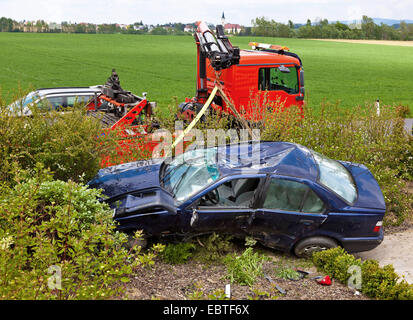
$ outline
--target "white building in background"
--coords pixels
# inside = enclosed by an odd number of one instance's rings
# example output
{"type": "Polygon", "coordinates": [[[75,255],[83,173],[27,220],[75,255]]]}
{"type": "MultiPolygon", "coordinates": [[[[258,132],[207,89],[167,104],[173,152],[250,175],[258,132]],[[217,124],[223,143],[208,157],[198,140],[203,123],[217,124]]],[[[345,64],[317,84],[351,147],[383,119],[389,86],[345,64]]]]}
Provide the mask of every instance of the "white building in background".
{"type": "Polygon", "coordinates": [[[230,24],[228,23],[224,25],[224,30],[226,33],[237,34],[241,32],[241,25],[237,24],[230,24]]]}
{"type": "Polygon", "coordinates": [[[194,32],[194,27],[192,25],[188,24],[189,25],[185,25],[184,30],[184,32],[194,32]]]}
{"type": "Polygon", "coordinates": [[[221,19],[221,23],[224,29],[224,32],[227,33],[234,34],[238,34],[241,32],[242,26],[238,24],[225,23],[226,21],[224,12],[223,11],[221,19]]]}
{"type": "Polygon", "coordinates": [[[62,29],[62,25],[59,23],[51,22],[49,23],[48,24],[49,30],[60,30],[62,29]]]}

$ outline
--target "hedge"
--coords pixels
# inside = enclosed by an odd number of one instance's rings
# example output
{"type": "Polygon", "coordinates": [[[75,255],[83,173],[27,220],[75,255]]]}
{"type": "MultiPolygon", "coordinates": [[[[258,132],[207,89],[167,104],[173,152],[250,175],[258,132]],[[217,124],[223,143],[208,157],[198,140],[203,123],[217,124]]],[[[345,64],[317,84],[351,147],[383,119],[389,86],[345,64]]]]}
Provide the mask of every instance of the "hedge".
{"type": "Polygon", "coordinates": [[[409,284],[396,273],[392,265],[387,265],[381,268],[376,260],[368,260],[362,261],[356,258],[352,255],[348,253],[341,247],[331,249],[314,253],[312,259],[318,270],[323,271],[331,277],[335,278],[341,282],[348,284],[349,280],[353,272],[349,272],[353,266],[360,267],[361,273],[361,287],[359,290],[364,294],[372,298],[387,300],[413,300],[413,285],[409,284]]]}

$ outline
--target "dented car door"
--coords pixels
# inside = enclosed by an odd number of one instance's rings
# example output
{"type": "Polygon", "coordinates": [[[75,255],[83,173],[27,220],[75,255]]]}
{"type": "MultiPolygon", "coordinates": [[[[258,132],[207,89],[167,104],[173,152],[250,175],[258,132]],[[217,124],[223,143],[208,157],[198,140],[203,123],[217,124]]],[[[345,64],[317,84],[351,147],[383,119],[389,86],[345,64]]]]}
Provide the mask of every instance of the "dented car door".
{"type": "Polygon", "coordinates": [[[275,176],[269,176],[264,188],[259,206],[256,211],[249,230],[249,234],[267,246],[285,250],[289,250],[294,244],[296,240],[310,235],[327,219],[327,206],[315,192],[311,187],[299,179],[289,178],[282,178],[275,176]]]}
{"type": "Polygon", "coordinates": [[[193,234],[202,234],[214,232],[245,236],[250,222],[255,212],[254,204],[255,196],[259,189],[260,183],[266,175],[250,176],[248,177],[240,176],[224,180],[201,193],[199,199],[186,209],[186,219],[188,226],[187,232],[193,234]]]}

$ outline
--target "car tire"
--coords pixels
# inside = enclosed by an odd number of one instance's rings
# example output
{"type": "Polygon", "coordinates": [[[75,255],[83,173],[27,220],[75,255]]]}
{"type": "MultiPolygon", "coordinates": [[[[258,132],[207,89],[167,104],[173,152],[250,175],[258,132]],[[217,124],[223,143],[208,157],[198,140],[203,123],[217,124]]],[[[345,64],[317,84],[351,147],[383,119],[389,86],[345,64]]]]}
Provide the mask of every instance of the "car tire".
{"type": "Polygon", "coordinates": [[[322,251],[339,246],[338,243],[334,240],[330,238],[324,237],[311,237],[302,240],[297,243],[294,248],[294,254],[299,257],[303,258],[307,258],[311,257],[314,252],[322,251]]]}

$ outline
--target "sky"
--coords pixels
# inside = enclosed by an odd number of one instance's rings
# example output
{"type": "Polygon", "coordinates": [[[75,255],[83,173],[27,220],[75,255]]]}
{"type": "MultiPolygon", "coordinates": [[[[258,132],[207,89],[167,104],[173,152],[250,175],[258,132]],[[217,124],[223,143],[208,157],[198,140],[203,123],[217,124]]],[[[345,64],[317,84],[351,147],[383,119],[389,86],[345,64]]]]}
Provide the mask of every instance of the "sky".
{"type": "Polygon", "coordinates": [[[173,0],[55,0],[51,1],[41,0],[0,0],[0,15],[19,21],[40,19],[55,22],[68,21],[72,22],[111,23],[129,24],[140,21],[146,24],[161,24],[171,22],[191,23],[200,20],[215,24],[221,24],[221,13],[225,11],[226,23],[236,23],[246,26],[252,26],[251,20],[257,17],[263,17],[285,23],[291,20],[295,23],[305,23],[309,18],[312,22],[322,19],[326,19],[330,21],[343,20],[360,20],[363,15],[376,18],[386,18],[400,20],[413,20],[413,0],[273,0],[211,0],[207,1],[173,0]]]}

